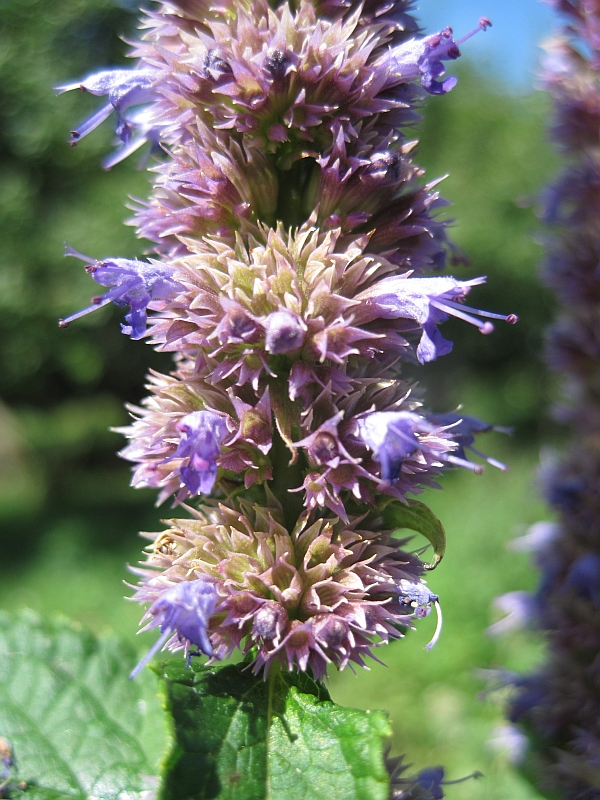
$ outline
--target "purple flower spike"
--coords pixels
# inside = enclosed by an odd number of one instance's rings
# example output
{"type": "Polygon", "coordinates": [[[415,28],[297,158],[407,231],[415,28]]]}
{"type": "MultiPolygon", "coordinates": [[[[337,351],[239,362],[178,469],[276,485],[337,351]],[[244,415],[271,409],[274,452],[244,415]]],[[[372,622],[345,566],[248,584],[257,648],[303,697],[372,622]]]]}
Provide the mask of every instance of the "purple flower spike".
{"type": "MultiPolygon", "coordinates": [[[[112,288],[106,294],[93,300],[92,305],[64,319],[59,320],[59,327],[66,327],[73,321],[111,302],[120,307],[129,306],[131,311],[124,316],[128,325],[122,325],[122,332],[134,339],[141,339],[146,332],[147,310],[149,304],[156,301],[163,301],[183,289],[182,285],[173,280],[170,268],[155,261],[148,263],[137,260],[117,258],[97,261],[86,266],[86,270],[99,285],[112,288]]],[[[66,254],[88,262],[92,260],[67,246],[66,254]]]]}
{"type": "Polygon", "coordinates": [[[377,318],[386,319],[404,318],[414,320],[421,326],[423,333],[417,349],[417,357],[421,363],[426,363],[452,351],[452,342],[444,339],[437,329],[438,324],[447,320],[449,315],[454,316],[476,326],[484,335],[493,332],[493,325],[489,322],[484,322],[476,317],[483,317],[502,320],[514,325],[519,319],[515,314],[503,315],[472,308],[460,303],[474,285],[485,283],[485,278],[481,277],[466,281],[458,281],[451,277],[420,278],[390,277],[382,280],[358,295],[356,299],[364,303],[363,309],[355,312],[362,322],[377,318]]]}
{"type": "Polygon", "coordinates": [[[151,620],[141,631],[160,626],[161,636],[130,674],[130,679],[135,678],[143,668],[166,643],[170,637],[175,635],[180,643],[184,643],[187,651],[192,644],[201,652],[208,656],[213,656],[213,650],[207,631],[209,620],[214,611],[217,599],[216,589],[210,584],[200,579],[192,581],[183,581],[163,591],[147,612],[145,619],[151,616],[151,620]]]}
{"type": "Polygon", "coordinates": [[[447,28],[439,33],[420,39],[413,39],[393,48],[378,62],[378,66],[386,67],[388,71],[387,88],[419,77],[423,88],[431,94],[446,94],[458,83],[456,77],[450,76],[441,81],[437,80],[446,72],[442,61],[457,59],[460,55],[459,45],[471,37],[480,30],[485,30],[492,25],[485,17],[479,20],[478,27],[457,41],[453,37],[451,28],[447,28]]]}
{"type": "Polygon", "coordinates": [[[98,96],[108,96],[109,103],[89,118],[76,129],[71,132],[72,137],[69,143],[74,145],[101,124],[116,109],[118,117],[117,134],[122,141],[128,142],[131,135],[131,129],[127,122],[122,115],[127,108],[149,102],[155,98],[155,93],[151,86],[157,77],[153,69],[114,69],[100,72],[90,76],[82,81],[62,86],[56,88],[57,95],[77,89],[98,96]]]}
{"type": "Polygon", "coordinates": [[[266,334],[265,339],[265,348],[269,353],[276,354],[285,353],[299,348],[303,344],[307,328],[302,319],[292,312],[283,310],[269,314],[264,322],[266,334]]]}
{"type": "Polygon", "coordinates": [[[176,452],[169,460],[176,458],[189,458],[188,466],[180,468],[181,479],[192,495],[202,494],[207,495],[211,492],[217,477],[217,465],[216,461],[221,452],[220,445],[227,432],[226,422],[223,417],[214,412],[204,410],[185,415],[176,427],[183,434],[176,452]]]}

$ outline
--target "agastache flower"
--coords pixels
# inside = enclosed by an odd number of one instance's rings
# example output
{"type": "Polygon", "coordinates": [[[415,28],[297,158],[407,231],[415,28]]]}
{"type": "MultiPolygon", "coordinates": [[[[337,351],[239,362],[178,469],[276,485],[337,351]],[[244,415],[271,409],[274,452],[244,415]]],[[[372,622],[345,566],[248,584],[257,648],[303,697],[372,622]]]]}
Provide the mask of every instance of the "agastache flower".
{"type": "Polygon", "coordinates": [[[503,471],[507,471],[507,466],[497,460],[487,456],[474,447],[475,435],[492,431],[503,433],[508,435],[512,434],[512,429],[493,425],[471,416],[454,413],[428,415],[428,421],[433,424],[446,427],[451,433],[453,441],[457,444],[456,455],[463,459],[467,459],[466,451],[468,450],[491,465],[503,471]]]}
{"type": "Polygon", "coordinates": [[[386,86],[393,86],[399,83],[419,78],[423,87],[431,94],[446,94],[457,84],[456,77],[448,77],[441,81],[437,80],[446,72],[442,61],[457,59],[460,55],[459,46],[481,30],[485,31],[492,24],[487,18],[481,18],[478,27],[458,40],[454,40],[451,28],[447,28],[439,33],[419,39],[413,39],[390,49],[377,63],[388,71],[386,86]]]}
{"type": "Polygon", "coordinates": [[[267,316],[264,321],[265,335],[265,350],[272,354],[286,353],[300,348],[304,342],[307,326],[298,315],[288,311],[277,311],[267,316]]]}
{"type": "Polygon", "coordinates": [[[378,318],[389,319],[401,318],[414,320],[422,327],[422,335],[417,350],[417,357],[422,364],[452,351],[452,342],[444,339],[436,326],[452,315],[476,326],[484,335],[493,332],[493,325],[489,322],[483,322],[478,317],[500,319],[514,325],[518,320],[515,314],[505,315],[475,309],[460,303],[473,286],[486,282],[484,277],[459,282],[451,277],[427,278],[414,278],[400,276],[384,278],[355,297],[363,306],[355,315],[361,322],[378,318]]]}
{"type": "Polygon", "coordinates": [[[123,114],[127,108],[150,102],[157,96],[153,86],[156,76],[154,69],[136,69],[119,69],[103,71],[90,76],[82,81],[57,87],[55,91],[59,94],[77,89],[99,96],[108,96],[108,103],[76,129],[71,132],[72,136],[70,144],[74,145],[96,128],[116,110],[118,119],[117,126],[117,135],[126,143],[130,140],[131,130],[123,114]]]}
{"type": "Polygon", "coordinates": [[[92,305],[58,322],[60,327],[66,327],[72,322],[112,302],[119,307],[129,306],[130,310],[125,316],[128,325],[121,325],[122,332],[134,339],[141,339],[146,332],[147,310],[150,304],[159,301],[164,301],[184,288],[173,279],[171,270],[167,266],[155,261],[148,263],[137,260],[119,258],[94,261],[67,246],[66,255],[73,256],[87,262],[86,270],[99,285],[111,288],[107,293],[94,299],[92,305]]]}
{"type": "Polygon", "coordinates": [[[481,772],[476,771],[460,779],[450,780],[445,779],[445,769],[440,766],[426,768],[413,775],[405,775],[410,765],[403,762],[404,756],[390,757],[386,754],[385,762],[387,771],[390,775],[391,788],[390,800],[443,800],[446,796],[442,787],[448,785],[455,785],[471,779],[477,779],[483,777],[481,772]]]}
{"type": "Polygon", "coordinates": [[[207,495],[211,493],[217,477],[217,459],[221,451],[220,445],[227,433],[226,421],[222,416],[211,411],[204,410],[191,413],[182,418],[176,426],[177,430],[181,432],[182,436],[176,452],[168,460],[178,458],[187,460],[187,466],[180,466],[179,471],[183,482],[192,495],[202,494],[207,495]]]}
{"type": "Polygon", "coordinates": [[[141,630],[147,630],[160,626],[161,636],[131,673],[130,678],[134,678],[141,670],[168,641],[172,638],[172,648],[185,647],[186,654],[192,645],[206,655],[211,656],[213,651],[207,632],[210,618],[214,612],[218,597],[214,586],[202,579],[178,583],[164,590],[147,611],[143,621],[149,620],[141,630]]]}
{"type": "Polygon", "coordinates": [[[383,481],[392,483],[397,480],[404,463],[418,450],[431,453],[440,460],[468,468],[475,472],[481,472],[481,467],[451,453],[457,446],[451,441],[447,442],[447,448],[433,448],[417,434],[429,435],[441,430],[425,419],[413,412],[393,411],[371,412],[357,420],[358,435],[371,450],[380,467],[381,477],[383,481]]]}

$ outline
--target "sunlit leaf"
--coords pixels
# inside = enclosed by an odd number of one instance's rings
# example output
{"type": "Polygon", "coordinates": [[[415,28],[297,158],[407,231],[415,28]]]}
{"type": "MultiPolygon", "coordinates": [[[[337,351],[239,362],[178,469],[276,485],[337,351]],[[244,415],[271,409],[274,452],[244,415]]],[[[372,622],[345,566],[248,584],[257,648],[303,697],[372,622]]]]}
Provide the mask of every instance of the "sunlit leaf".
{"type": "Polygon", "coordinates": [[[424,568],[431,570],[437,566],[444,556],[446,545],[446,535],[442,524],[433,512],[424,504],[415,500],[410,500],[406,504],[395,501],[388,502],[382,510],[386,525],[399,529],[405,528],[422,534],[430,543],[434,552],[434,559],[432,563],[424,568]]]}
{"type": "Polygon", "coordinates": [[[175,742],[164,772],[160,800],[266,800],[388,800],[389,781],[383,762],[383,740],[392,733],[386,716],[380,711],[368,712],[339,707],[330,700],[327,691],[305,675],[292,674],[273,669],[267,681],[252,675],[246,664],[221,667],[192,666],[188,670],[179,662],[169,662],[158,667],[163,679],[168,708],[173,718],[175,742]]]}
{"type": "Polygon", "coordinates": [[[24,799],[39,800],[68,797],[74,800],[134,800],[147,784],[144,777],[156,774],[158,761],[167,747],[167,736],[156,689],[156,679],[149,672],[134,683],[128,680],[128,674],[136,659],[133,651],[114,636],[99,640],[65,620],[47,621],[30,611],[14,616],[0,612],[0,733],[10,744],[15,761],[12,796],[19,796],[18,783],[25,783],[24,799]]]}

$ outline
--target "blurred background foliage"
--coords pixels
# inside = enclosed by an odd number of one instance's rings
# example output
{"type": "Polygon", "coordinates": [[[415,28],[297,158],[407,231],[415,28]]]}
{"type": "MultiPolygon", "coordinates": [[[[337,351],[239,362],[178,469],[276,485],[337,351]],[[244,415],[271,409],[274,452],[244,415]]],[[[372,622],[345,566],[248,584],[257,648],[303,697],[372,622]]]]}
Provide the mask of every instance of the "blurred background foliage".
{"type": "MultiPolygon", "coordinates": [[[[3,0],[0,39],[0,308],[0,605],[11,608],[29,604],[46,614],[62,611],[98,630],[110,625],[131,638],[139,618],[139,608],[123,603],[124,562],[138,560],[137,530],[155,530],[168,509],[154,509],[154,492],[129,489],[129,467],[115,456],[123,441],[108,428],[125,423],[124,402],[138,402],[144,395],[144,375],[150,366],[167,372],[170,359],[119,333],[120,310],[104,309],[60,331],[56,319],[88,304],[95,287],[76,260],[62,258],[63,242],[94,257],[141,255],[144,246],[123,223],[128,195],[145,197],[149,178],[132,160],[104,173],[99,163],[112,144],[110,125],[105,125],[72,150],[66,144],[69,130],[97,105],[97,99],[75,92],[56,98],[50,89],[101,67],[123,63],[125,47],[119,37],[134,34],[137,4],[107,0],[3,0]]],[[[512,464],[508,476],[488,470],[482,478],[456,473],[445,478],[445,492],[426,496],[449,530],[448,557],[429,583],[443,598],[446,626],[440,645],[430,654],[421,651],[430,624],[383,656],[392,669],[334,678],[331,689],[340,702],[390,709],[395,728],[394,750],[405,751],[418,766],[445,762],[453,778],[480,768],[488,776],[485,784],[471,782],[455,787],[450,797],[495,800],[532,800],[537,795],[509,770],[507,758],[486,744],[501,716],[499,709],[475,700],[480,683],[472,671],[496,663],[525,669],[537,658],[540,644],[529,636],[499,644],[484,636],[493,597],[506,591],[533,587],[536,575],[523,558],[505,553],[506,540],[545,513],[535,496],[534,473],[539,443],[557,437],[546,411],[552,383],[541,362],[543,331],[553,314],[551,297],[537,280],[540,228],[535,211],[540,188],[557,167],[546,138],[547,102],[543,94],[513,94],[492,76],[479,74],[466,64],[459,69],[459,85],[449,96],[429,100],[420,132],[419,160],[431,178],[450,173],[441,190],[452,203],[453,239],[468,256],[469,264],[452,268],[457,278],[487,275],[490,283],[473,291],[470,300],[479,307],[520,315],[518,326],[500,325],[486,338],[464,323],[449,321],[444,334],[455,341],[454,353],[417,371],[432,409],[445,412],[462,402],[465,412],[514,429],[512,440],[496,438],[479,446],[512,464]]]]}

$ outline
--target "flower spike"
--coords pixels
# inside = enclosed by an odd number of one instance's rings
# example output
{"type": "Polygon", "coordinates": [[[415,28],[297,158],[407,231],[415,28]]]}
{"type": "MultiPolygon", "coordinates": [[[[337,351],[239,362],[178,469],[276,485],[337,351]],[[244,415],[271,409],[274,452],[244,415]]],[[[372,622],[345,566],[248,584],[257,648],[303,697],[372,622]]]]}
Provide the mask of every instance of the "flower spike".
{"type": "Polygon", "coordinates": [[[71,134],[74,145],[115,112],[118,147],[103,163],[109,169],[148,143],[149,156],[158,155],[150,198],[135,201],[133,224],[151,249],[144,259],[91,259],[69,248],[104,292],[87,307],[59,322],[63,326],[109,303],[126,308],[124,332],[175,356],[171,374],[151,373],[148,396],[134,408],[122,456],[133,463],[132,485],[157,489],[159,504],[169,499],[190,518],[173,520],[151,540],[135,599],[150,606],[143,622],[162,631],[134,675],[163,647],[224,659],[238,650],[252,660],[252,670],[265,676],[275,664],[286,670],[309,670],[319,682],[331,667],[364,666],[376,648],[398,637],[435,607],[439,617],[429,648],[438,640],[443,622],[438,599],[421,579],[427,566],[383,525],[385,503],[406,504],[451,466],[483,470],[466,456],[481,428],[465,419],[437,419],[423,408],[420,390],[401,373],[405,362],[426,362],[451,351],[437,326],[453,315],[490,334],[493,320],[515,318],[464,306],[467,293],[485,279],[462,280],[440,275],[450,245],[437,181],[422,182],[423,171],[414,163],[414,126],[424,94],[445,94],[457,83],[444,69],[475,31],[455,40],[450,27],[433,36],[417,37],[418,25],[407,11],[410,1],[300,0],[293,5],[262,0],[227,0],[217,8],[202,0],[174,0],[145,13],[141,39],[133,44],[134,68],[101,71],[58,89],[59,93],[79,89],[107,99],[105,104],[71,134]]]}

